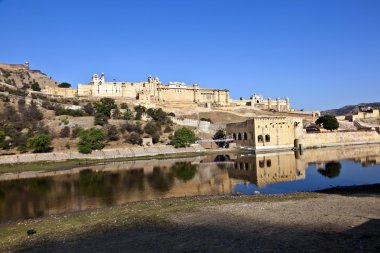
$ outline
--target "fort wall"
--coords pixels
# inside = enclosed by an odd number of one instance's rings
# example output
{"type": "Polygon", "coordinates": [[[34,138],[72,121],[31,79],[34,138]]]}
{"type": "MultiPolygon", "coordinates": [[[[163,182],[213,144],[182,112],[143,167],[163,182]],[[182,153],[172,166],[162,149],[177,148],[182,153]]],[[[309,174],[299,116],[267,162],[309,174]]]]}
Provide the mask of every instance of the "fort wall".
{"type": "Polygon", "coordinates": [[[352,145],[359,144],[363,144],[380,143],[380,134],[375,131],[354,131],[350,132],[332,132],[310,133],[303,133],[301,144],[302,143],[303,147],[307,148],[318,147],[337,146],[352,145]]]}

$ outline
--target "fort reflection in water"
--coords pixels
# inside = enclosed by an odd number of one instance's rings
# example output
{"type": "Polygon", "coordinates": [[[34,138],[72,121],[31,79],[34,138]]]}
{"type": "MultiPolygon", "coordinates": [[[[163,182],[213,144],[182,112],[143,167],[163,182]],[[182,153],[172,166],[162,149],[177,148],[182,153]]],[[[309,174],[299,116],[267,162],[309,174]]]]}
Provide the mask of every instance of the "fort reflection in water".
{"type": "MultiPolygon", "coordinates": [[[[349,171],[345,163],[341,160],[351,160],[347,166],[361,168],[365,166],[374,165],[373,170],[377,176],[369,175],[371,180],[380,181],[380,159],[380,146],[368,146],[366,147],[306,150],[302,155],[290,152],[286,153],[264,154],[259,155],[239,154],[211,155],[177,159],[151,160],[120,162],[64,170],[0,174],[0,221],[5,222],[9,220],[24,219],[88,209],[119,205],[129,202],[162,198],[185,196],[212,195],[230,194],[242,191],[240,185],[250,185],[256,189],[264,189],[279,185],[284,182],[303,181],[303,188],[297,190],[312,189],[304,187],[308,184],[308,179],[326,180],[339,178],[341,171],[349,171]]],[[[367,169],[357,170],[350,171],[352,177],[349,183],[358,184],[353,178],[360,178],[354,173],[368,173],[367,169]]]]}

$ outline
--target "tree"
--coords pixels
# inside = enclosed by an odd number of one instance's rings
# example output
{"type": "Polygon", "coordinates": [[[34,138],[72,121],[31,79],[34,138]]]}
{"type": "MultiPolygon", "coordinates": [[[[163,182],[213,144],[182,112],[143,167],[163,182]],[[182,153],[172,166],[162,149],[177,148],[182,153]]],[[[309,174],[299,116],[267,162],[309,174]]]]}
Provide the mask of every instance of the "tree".
{"type": "Polygon", "coordinates": [[[62,88],[70,88],[71,86],[71,84],[66,82],[63,82],[57,85],[59,86],[57,87],[62,88]]]}
{"type": "Polygon", "coordinates": [[[193,130],[183,127],[184,128],[177,129],[174,134],[172,141],[172,143],[176,148],[180,147],[184,147],[188,146],[193,143],[197,140],[197,138],[193,130]]]}
{"type": "Polygon", "coordinates": [[[331,130],[335,130],[339,128],[339,123],[336,118],[335,116],[329,115],[325,115],[318,118],[315,123],[319,125],[322,125],[323,127],[324,128],[331,131],[331,130]]]}
{"type": "Polygon", "coordinates": [[[117,127],[113,125],[109,125],[107,128],[107,140],[110,141],[115,141],[119,140],[119,133],[117,127]]]}
{"type": "Polygon", "coordinates": [[[101,113],[96,113],[94,119],[94,124],[97,125],[98,125],[102,126],[107,124],[108,122],[108,118],[105,114],[101,113]]]}
{"type": "Polygon", "coordinates": [[[31,85],[31,89],[34,91],[41,91],[41,89],[39,85],[39,83],[35,82],[32,84],[31,85]]]}
{"type": "Polygon", "coordinates": [[[62,138],[66,138],[70,136],[70,127],[66,126],[62,128],[60,132],[60,137],[62,138]]]}
{"type": "Polygon", "coordinates": [[[36,135],[29,139],[28,142],[28,146],[36,152],[45,152],[49,151],[52,138],[50,135],[46,134],[36,134],[36,135]]]}
{"type": "Polygon", "coordinates": [[[123,119],[125,120],[129,120],[133,119],[134,115],[132,111],[128,109],[127,108],[123,114],[123,119]]]}
{"type": "Polygon", "coordinates": [[[125,142],[136,145],[137,143],[137,145],[141,145],[142,143],[142,139],[140,135],[141,134],[136,133],[132,133],[128,135],[127,135],[125,140],[127,141],[125,142]]]}
{"type": "Polygon", "coordinates": [[[226,137],[226,133],[225,129],[220,129],[214,134],[213,138],[214,140],[219,139],[224,139],[226,137]]]}
{"type": "Polygon", "coordinates": [[[91,103],[87,103],[87,104],[83,106],[83,109],[85,112],[86,113],[90,116],[93,116],[95,114],[95,110],[91,103]]]}
{"type": "Polygon", "coordinates": [[[121,109],[126,110],[128,109],[128,107],[127,103],[121,103],[120,106],[121,109]]]}
{"type": "Polygon", "coordinates": [[[115,108],[112,113],[112,118],[115,119],[121,119],[122,117],[121,111],[117,108],[115,108]]]}
{"type": "Polygon", "coordinates": [[[143,113],[146,112],[146,107],[145,107],[141,105],[137,105],[139,106],[135,106],[134,109],[136,113],[135,118],[137,120],[141,120],[142,116],[143,113]]]}
{"type": "Polygon", "coordinates": [[[79,134],[82,130],[82,128],[80,126],[76,125],[75,125],[72,130],[71,133],[71,138],[75,139],[76,138],[80,135],[79,134]]]}
{"type": "Polygon", "coordinates": [[[114,99],[110,98],[102,98],[100,101],[100,102],[95,103],[96,112],[99,113],[106,115],[109,119],[111,116],[111,112],[112,110],[117,108],[117,106],[115,103],[114,99]]]}
{"type": "Polygon", "coordinates": [[[156,124],[152,122],[148,122],[145,126],[144,128],[144,132],[152,136],[153,135],[158,132],[159,129],[158,128],[156,124]]]}
{"type": "Polygon", "coordinates": [[[78,144],[78,152],[87,154],[92,152],[92,150],[98,150],[102,149],[104,146],[103,140],[104,141],[106,136],[103,130],[101,129],[93,128],[89,128],[91,129],[82,130],[79,132],[79,136],[80,140],[78,144]]]}

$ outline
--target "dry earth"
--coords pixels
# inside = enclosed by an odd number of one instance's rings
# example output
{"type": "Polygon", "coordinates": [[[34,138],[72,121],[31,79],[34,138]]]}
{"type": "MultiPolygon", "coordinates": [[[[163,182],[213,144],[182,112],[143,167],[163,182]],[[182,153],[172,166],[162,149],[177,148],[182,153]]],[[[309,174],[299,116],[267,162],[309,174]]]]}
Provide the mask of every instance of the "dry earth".
{"type": "Polygon", "coordinates": [[[24,252],[380,252],[380,202],[379,187],[377,184],[375,192],[334,192],[328,191],[313,198],[279,201],[247,202],[203,207],[189,212],[172,214],[167,224],[152,223],[139,225],[131,228],[121,228],[113,231],[99,232],[74,240],[45,243],[35,248],[28,248],[24,252]]]}

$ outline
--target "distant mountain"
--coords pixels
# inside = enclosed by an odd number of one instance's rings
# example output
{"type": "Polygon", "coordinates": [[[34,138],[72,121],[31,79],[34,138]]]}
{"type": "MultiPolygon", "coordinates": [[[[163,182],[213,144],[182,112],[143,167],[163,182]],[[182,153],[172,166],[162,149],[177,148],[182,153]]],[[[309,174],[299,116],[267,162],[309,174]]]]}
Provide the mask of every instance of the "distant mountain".
{"type": "Polygon", "coordinates": [[[337,116],[344,115],[352,113],[355,113],[359,111],[359,108],[360,106],[371,107],[375,108],[380,109],[380,102],[376,102],[372,103],[362,103],[355,105],[349,105],[342,107],[338,109],[334,109],[322,111],[321,112],[322,115],[332,115],[337,116]]]}

